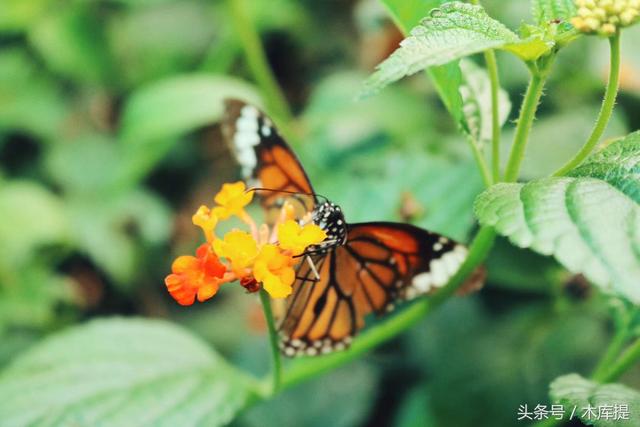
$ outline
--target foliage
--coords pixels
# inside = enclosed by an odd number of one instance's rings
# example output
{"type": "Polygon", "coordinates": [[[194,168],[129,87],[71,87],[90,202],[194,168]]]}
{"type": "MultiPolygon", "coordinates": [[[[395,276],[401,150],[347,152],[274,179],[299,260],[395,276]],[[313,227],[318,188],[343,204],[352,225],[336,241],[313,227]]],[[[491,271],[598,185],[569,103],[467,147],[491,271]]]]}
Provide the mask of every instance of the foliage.
{"type": "Polygon", "coordinates": [[[475,209],[479,222],[493,226],[519,247],[529,247],[542,254],[553,255],[572,272],[582,272],[596,284],[607,290],[612,290],[636,303],[640,302],[640,290],[637,285],[640,274],[640,255],[633,249],[640,245],[640,236],[637,232],[640,225],[640,200],[637,195],[640,188],[639,160],[640,156],[640,134],[636,133],[614,143],[590,158],[566,177],[546,178],[531,181],[525,184],[497,184],[477,198],[475,209]]]}
{"type": "Polygon", "coordinates": [[[640,393],[634,390],[619,384],[608,384],[602,385],[584,378],[576,374],[570,374],[558,378],[551,383],[551,389],[550,393],[553,400],[565,404],[569,407],[575,407],[579,408],[576,414],[586,425],[593,425],[597,427],[606,427],[619,425],[621,421],[612,419],[596,419],[595,415],[586,414],[584,408],[592,407],[596,408],[604,406],[628,405],[629,414],[636,414],[640,408],[640,393]]]}
{"type": "Polygon", "coordinates": [[[39,344],[6,369],[0,380],[0,395],[5,396],[0,407],[0,418],[10,425],[24,425],[36,423],[58,425],[77,423],[106,425],[201,425],[225,425],[257,392],[257,386],[225,362],[202,342],[175,326],[159,321],[127,319],[113,319],[96,321],[58,335],[39,344]],[[39,403],[36,408],[31,404],[34,400],[39,403]]]}

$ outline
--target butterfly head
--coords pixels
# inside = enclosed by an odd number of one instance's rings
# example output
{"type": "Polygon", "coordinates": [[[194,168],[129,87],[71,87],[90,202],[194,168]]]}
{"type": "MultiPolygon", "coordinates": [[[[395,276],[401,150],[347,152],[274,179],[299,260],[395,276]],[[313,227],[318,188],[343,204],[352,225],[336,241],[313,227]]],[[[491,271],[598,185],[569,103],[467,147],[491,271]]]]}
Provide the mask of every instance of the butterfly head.
{"type": "Polygon", "coordinates": [[[327,235],[325,241],[319,244],[317,249],[322,250],[330,247],[344,244],[347,236],[347,226],[341,208],[332,202],[326,201],[317,205],[312,212],[312,222],[324,230],[327,235]]]}

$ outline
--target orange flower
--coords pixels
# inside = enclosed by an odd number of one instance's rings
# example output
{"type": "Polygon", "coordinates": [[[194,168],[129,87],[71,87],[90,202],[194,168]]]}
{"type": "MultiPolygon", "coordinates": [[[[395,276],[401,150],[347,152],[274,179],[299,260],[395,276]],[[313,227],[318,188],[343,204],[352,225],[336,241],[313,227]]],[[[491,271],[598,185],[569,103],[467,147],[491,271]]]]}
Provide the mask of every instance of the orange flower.
{"type": "Polygon", "coordinates": [[[258,252],[258,248],[257,243],[249,233],[239,230],[232,230],[225,235],[223,240],[217,239],[213,241],[213,249],[218,256],[226,258],[230,262],[233,272],[240,278],[247,276],[258,252]]]}
{"type": "Polygon", "coordinates": [[[213,252],[209,244],[203,244],[196,250],[196,257],[190,256],[180,256],[172,263],[172,273],[165,278],[165,283],[170,294],[180,305],[190,305],[194,303],[196,296],[199,302],[203,302],[215,295],[219,288],[221,279],[226,271],[226,267],[221,263],[213,252]]]}
{"type": "Polygon", "coordinates": [[[243,218],[247,216],[247,215],[243,208],[252,201],[254,192],[246,192],[246,187],[244,182],[240,181],[232,184],[227,183],[222,185],[222,189],[218,192],[214,198],[215,203],[219,205],[212,210],[221,219],[228,219],[230,216],[235,215],[243,218]]]}
{"type": "Polygon", "coordinates": [[[295,272],[292,266],[295,262],[291,256],[283,255],[276,245],[268,244],[263,246],[254,264],[253,273],[256,280],[262,283],[265,290],[269,293],[272,298],[284,298],[291,294],[292,290],[292,285],[295,279],[295,272]]]}
{"type": "Polygon", "coordinates": [[[206,206],[202,205],[192,217],[192,221],[194,225],[199,226],[203,231],[208,242],[212,242],[214,235],[214,231],[217,224],[218,220],[217,216],[206,206]]]}
{"type": "Polygon", "coordinates": [[[327,238],[326,234],[320,227],[315,224],[309,223],[302,227],[294,220],[290,219],[279,225],[277,233],[280,248],[291,251],[294,256],[302,254],[308,246],[319,244],[327,238]]]}

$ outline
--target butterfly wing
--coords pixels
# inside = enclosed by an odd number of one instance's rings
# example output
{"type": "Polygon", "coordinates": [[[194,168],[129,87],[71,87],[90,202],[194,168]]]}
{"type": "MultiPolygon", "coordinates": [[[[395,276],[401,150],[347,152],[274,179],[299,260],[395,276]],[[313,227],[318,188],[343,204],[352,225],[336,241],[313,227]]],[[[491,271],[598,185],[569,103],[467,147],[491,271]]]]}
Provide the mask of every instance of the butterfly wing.
{"type": "Polygon", "coordinates": [[[226,141],[231,148],[242,169],[243,177],[253,187],[265,188],[271,191],[259,191],[264,206],[271,207],[282,202],[285,198],[295,199],[303,205],[302,210],[311,211],[315,205],[316,201],[315,196],[304,196],[313,193],[313,189],[307,175],[296,156],[281,136],[271,120],[257,108],[242,101],[230,99],[225,101],[225,112],[222,124],[222,131],[226,141]],[[296,195],[285,196],[283,192],[300,193],[296,195]]]}
{"type": "Polygon", "coordinates": [[[346,244],[332,248],[324,257],[310,257],[315,265],[319,278],[315,274],[308,261],[299,264],[294,290],[287,302],[286,315],[280,326],[283,354],[290,356],[305,354],[314,355],[343,349],[348,346],[352,337],[365,325],[365,317],[371,313],[382,314],[393,309],[396,303],[426,294],[446,284],[466,258],[467,250],[464,246],[438,234],[407,224],[376,222],[349,225],[346,244]]]}

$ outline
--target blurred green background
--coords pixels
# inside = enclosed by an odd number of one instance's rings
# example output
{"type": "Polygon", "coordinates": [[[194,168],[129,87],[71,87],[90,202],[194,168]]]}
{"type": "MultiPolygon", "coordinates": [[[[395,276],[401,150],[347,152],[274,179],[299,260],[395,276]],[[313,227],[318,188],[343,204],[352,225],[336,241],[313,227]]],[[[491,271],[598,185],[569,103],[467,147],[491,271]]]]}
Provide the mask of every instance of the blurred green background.
{"type": "MultiPolygon", "coordinates": [[[[167,318],[194,331],[236,364],[259,375],[267,371],[269,362],[265,329],[257,299],[245,295],[240,287],[226,286],[211,302],[186,308],[178,306],[168,295],[162,282],[175,255],[192,252],[201,237],[189,218],[199,204],[208,204],[221,184],[239,177],[217,127],[224,96],[241,97],[264,105],[247,64],[239,37],[242,32],[225,2],[198,0],[2,0],[0,16],[0,367],[48,334],[95,317],[116,314],[167,318]]],[[[582,277],[573,277],[552,261],[499,241],[487,264],[490,278],[482,293],[452,300],[421,324],[364,359],[253,408],[234,422],[235,426],[516,426],[517,405],[547,403],[547,383],[568,371],[588,374],[610,337],[612,308],[582,277]]],[[[401,39],[383,7],[375,0],[246,0],[248,14],[261,35],[269,61],[296,118],[286,126],[317,190],[342,206],[349,221],[407,220],[464,241],[474,231],[471,204],[483,186],[468,149],[426,77],[420,74],[363,101],[354,101],[363,80],[375,65],[391,53],[401,39]]],[[[607,42],[592,37],[573,44],[559,57],[534,129],[523,173],[526,178],[543,176],[561,165],[585,140],[597,112],[606,76],[607,42]]],[[[622,93],[607,136],[621,136],[640,127],[640,27],[624,32],[622,93]]],[[[526,67],[510,57],[499,55],[501,82],[510,95],[515,116],[527,79],[526,67]]],[[[489,13],[514,28],[530,18],[528,1],[484,0],[489,13]]],[[[640,387],[640,368],[628,373],[625,381],[640,387]]],[[[507,122],[504,141],[511,140],[513,122],[507,122]]]]}

